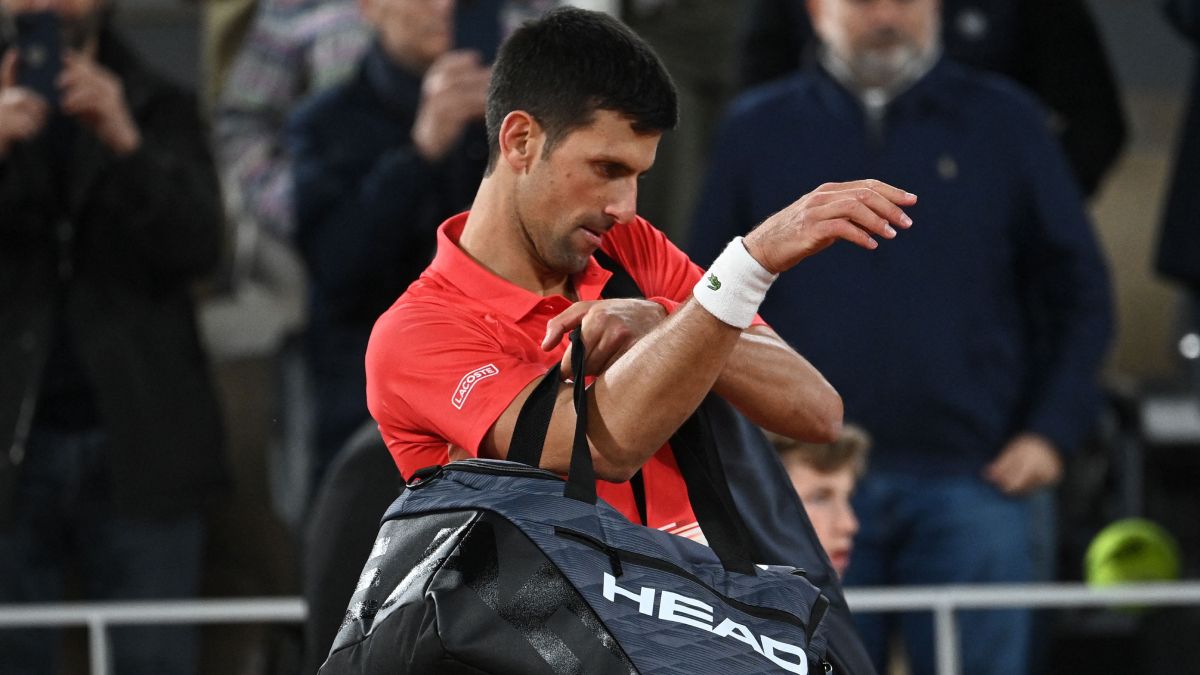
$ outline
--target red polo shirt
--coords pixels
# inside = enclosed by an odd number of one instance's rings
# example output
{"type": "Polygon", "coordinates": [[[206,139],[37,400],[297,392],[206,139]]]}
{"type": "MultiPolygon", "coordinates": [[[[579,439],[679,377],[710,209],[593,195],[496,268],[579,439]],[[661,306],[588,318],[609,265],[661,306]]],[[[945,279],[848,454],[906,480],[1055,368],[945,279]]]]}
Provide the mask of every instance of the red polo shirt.
{"type": "MultiPolygon", "coordinates": [[[[468,216],[464,213],[450,218],[439,228],[437,256],[421,276],[375,324],[366,355],[368,406],[397,465],[406,478],[419,468],[448,462],[448,443],[477,456],[483,437],[520,391],[560,361],[568,343],[566,339],[550,353],[540,349],[547,322],[572,303],[562,295],[543,297],[497,276],[467,256],[457,244],[468,216]]],[[[703,272],[660,232],[638,216],[633,222],[612,228],[603,239],[601,249],[625,268],[648,296],[683,302],[703,272]]],[[[687,492],[670,447],[665,445],[643,466],[649,526],[703,540],[687,498],[687,492]]],[[[586,268],[572,279],[580,300],[597,300],[611,274],[591,259],[586,268]]],[[[630,484],[597,481],[598,495],[637,523],[638,515],[630,484]]]]}

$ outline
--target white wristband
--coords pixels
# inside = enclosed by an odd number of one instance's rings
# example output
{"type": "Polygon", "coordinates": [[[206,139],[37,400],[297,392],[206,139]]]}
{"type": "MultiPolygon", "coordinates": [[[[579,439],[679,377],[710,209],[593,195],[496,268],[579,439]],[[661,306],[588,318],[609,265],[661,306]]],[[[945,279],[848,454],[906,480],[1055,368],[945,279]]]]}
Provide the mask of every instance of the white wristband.
{"type": "Polygon", "coordinates": [[[778,276],[769,272],[746,250],[741,237],[735,237],[715,260],[693,289],[693,295],[701,306],[724,323],[743,329],[750,325],[769,287],[778,276]]]}

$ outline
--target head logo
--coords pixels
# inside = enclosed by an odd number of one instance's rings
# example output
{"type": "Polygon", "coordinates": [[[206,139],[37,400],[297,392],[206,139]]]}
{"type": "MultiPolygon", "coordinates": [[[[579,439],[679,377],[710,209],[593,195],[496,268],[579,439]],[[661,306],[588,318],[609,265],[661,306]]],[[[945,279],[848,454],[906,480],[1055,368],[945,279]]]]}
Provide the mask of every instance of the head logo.
{"type": "Polygon", "coordinates": [[[456,389],[452,398],[452,403],[456,409],[462,410],[468,396],[476,384],[483,379],[499,374],[498,368],[492,364],[487,364],[468,373],[462,377],[456,389]]]}
{"type": "Polygon", "coordinates": [[[796,645],[780,641],[766,635],[757,635],[747,627],[727,617],[719,621],[714,606],[673,592],[644,586],[635,591],[621,587],[610,573],[603,572],[602,596],[610,602],[616,603],[620,597],[633,602],[641,614],[672,622],[686,625],[711,633],[716,636],[744,643],[749,649],[766,658],[784,671],[798,675],[808,675],[808,661],[804,649],[796,645]]]}

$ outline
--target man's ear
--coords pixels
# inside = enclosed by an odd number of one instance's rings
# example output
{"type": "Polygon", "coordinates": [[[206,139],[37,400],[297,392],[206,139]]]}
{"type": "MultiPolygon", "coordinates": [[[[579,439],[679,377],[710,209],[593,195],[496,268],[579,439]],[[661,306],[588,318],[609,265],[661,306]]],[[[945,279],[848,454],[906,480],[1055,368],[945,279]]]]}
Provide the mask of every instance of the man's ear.
{"type": "Polygon", "coordinates": [[[499,132],[499,148],[501,160],[505,162],[517,173],[522,173],[528,170],[536,158],[540,155],[545,136],[540,124],[527,112],[519,110],[508,113],[502,122],[499,132]]]}

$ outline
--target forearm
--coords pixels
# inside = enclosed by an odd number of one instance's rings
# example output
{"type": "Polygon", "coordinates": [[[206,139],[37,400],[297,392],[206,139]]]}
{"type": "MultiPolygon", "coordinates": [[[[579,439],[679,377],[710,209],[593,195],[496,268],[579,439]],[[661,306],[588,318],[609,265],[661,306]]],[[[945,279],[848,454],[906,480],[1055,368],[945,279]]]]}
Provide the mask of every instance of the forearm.
{"type": "Polygon", "coordinates": [[[710,390],[738,342],[742,331],[719,320],[694,301],[689,300],[657,328],[636,344],[597,379],[589,391],[589,438],[596,452],[621,477],[628,478],[658,450],[693,412],[710,390]]]}
{"type": "Polygon", "coordinates": [[[743,332],[712,390],[734,405],[754,423],[786,436],[813,442],[827,442],[835,439],[841,427],[843,414],[842,400],[834,388],[815,367],[795,351],[773,331],[765,327],[752,327],[743,332]]]}

